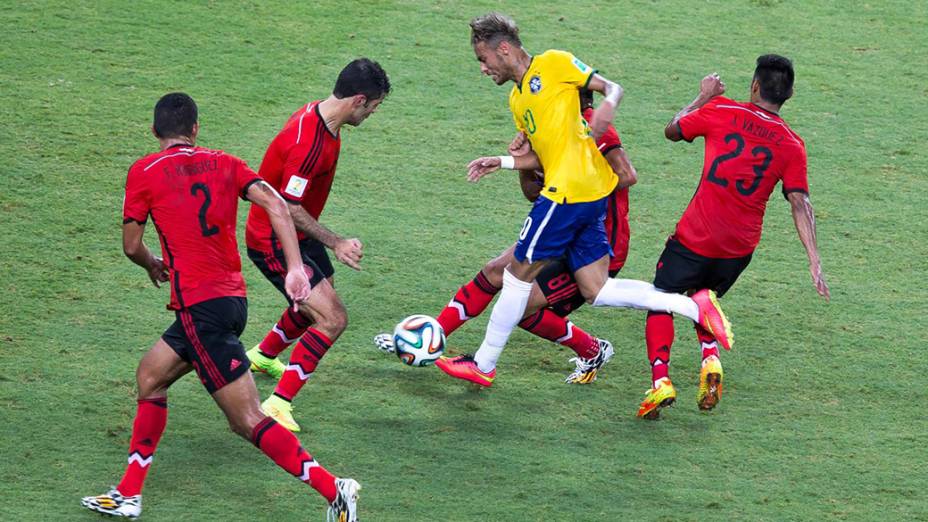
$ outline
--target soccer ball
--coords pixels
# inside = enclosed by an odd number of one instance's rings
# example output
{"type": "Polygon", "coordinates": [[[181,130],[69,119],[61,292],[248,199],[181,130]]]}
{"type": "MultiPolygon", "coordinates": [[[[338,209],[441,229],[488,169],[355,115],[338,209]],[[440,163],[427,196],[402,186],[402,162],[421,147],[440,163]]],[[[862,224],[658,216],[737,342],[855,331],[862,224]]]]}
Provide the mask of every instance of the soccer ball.
{"type": "Polygon", "coordinates": [[[441,326],[434,318],[424,315],[412,315],[401,321],[394,329],[393,337],[396,355],[406,364],[412,366],[425,366],[431,364],[441,356],[445,345],[445,335],[441,326]]]}

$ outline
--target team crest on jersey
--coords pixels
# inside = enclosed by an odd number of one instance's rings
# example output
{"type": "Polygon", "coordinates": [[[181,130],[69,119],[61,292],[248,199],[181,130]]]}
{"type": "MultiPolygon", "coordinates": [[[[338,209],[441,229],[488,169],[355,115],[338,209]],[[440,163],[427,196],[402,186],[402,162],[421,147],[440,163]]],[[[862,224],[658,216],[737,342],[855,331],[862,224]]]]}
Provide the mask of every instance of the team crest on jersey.
{"type": "Polygon", "coordinates": [[[537,94],[541,90],[542,86],[540,76],[536,75],[529,80],[530,92],[533,94],[537,94]]]}
{"type": "Polygon", "coordinates": [[[307,179],[297,176],[292,176],[289,181],[285,189],[285,193],[298,198],[302,197],[308,183],[307,179]]]}
{"type": "Polygon", "coordinates": [[[572,62],[574,66],[578,68],[582,73],[586,73],[590,71],[590,67],[575,57],[572,62]]]}

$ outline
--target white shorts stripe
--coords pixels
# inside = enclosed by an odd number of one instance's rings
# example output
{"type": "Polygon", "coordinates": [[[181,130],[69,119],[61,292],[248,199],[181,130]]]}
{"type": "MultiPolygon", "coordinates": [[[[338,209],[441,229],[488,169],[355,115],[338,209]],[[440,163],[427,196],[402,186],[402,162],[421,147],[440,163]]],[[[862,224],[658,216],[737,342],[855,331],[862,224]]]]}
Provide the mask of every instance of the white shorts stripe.
{"type": "Polygon", "coordinates": [[[533,257],[535,247],[545,227],[558,204],[556,202],[552,202],[549,209],[533,237],[526,254],[526,258],[529,263],[534,262],[533,257]]]}

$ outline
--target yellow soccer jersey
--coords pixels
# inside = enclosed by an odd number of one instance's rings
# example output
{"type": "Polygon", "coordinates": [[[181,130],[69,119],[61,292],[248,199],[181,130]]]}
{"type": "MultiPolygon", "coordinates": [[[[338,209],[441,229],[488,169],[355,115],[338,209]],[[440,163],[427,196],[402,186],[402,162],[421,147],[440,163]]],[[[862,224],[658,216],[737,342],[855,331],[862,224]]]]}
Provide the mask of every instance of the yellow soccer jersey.
{"type": "Polygon", "coordinates": [[[528,137],[544,168],[544,185],[541,195],[558,203],[578,203],[598,200],[611,193],[618,181],[610,166],[598,149],[587,125],[580,112],[578,90],[588,84],[595,71],[566,51],[550,50],[534,57],[521,82],[511,90],[509,101],[516,127],[528,137]]]}

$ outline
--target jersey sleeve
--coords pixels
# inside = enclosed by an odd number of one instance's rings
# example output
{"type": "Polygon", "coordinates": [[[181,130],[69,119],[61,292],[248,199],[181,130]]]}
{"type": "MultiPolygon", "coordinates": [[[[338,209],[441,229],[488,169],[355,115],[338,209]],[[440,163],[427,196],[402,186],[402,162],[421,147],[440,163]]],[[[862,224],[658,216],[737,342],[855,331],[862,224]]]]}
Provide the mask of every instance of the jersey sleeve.
{"type": "Polygon", "coordinates": [[[691,142],[698,136],[705,136],[712,126],[712,123],[718,112],[716,108],[718,97],[711,100],[702,107],[682,117],[677,123],[684,141],[691,142]]]}
{"type": "Polygon", "coordinates": [[[799,192],[808,194],[807,163],[807,158],[805,148],[801,148],[792,158],[790,162],[787,164],[783,174],[782,183],[782,190],[785,198],[790,192],[799,192]]]}
{"type": "Polygon", "coordinates": [[[605,156],[612,150],[623,147],[619,136],[614,126],[610,124],[605,132],[597,141],[597,146],[603,156],[605,156]]]}
{"type": "Polygon", "coordinates": [[[289,150],[285,164],[280,186],[276,188],[285,200],[299,204],[307,193],[312,167],[319,152],[318,147],[314,147],[315,140],[307,140],[307,142],[297,144],[289,150]]]}
{"type": "Polygon", "coordinates": [[[146,182],[145,172],[136,164],[129,169],[127,177],[123,207],[123,225],[133,221],[140,224],[145,224],[151,209],[151,197],[149,189],[146,182]]]}
{"type": "Polygon", "coordinates": [[[232,166],[236,181],[236,185],[239,189],[240,199],[247,200],[247,193],[250,187],[255,183],[262,181],[262,178],[248,166],[246,162],[234,156],[227,155],[232,161],[232,166]]]}
{"type": "Polygon", "coordinates": [[[551,72],[558,81],[572,85],[581,88],[585,88],[589,83],[596,71],[592,68],[581,61],[570,53],[564,51],[550,50],[545,53],[545,68],[549,68],[551,72]]]}

